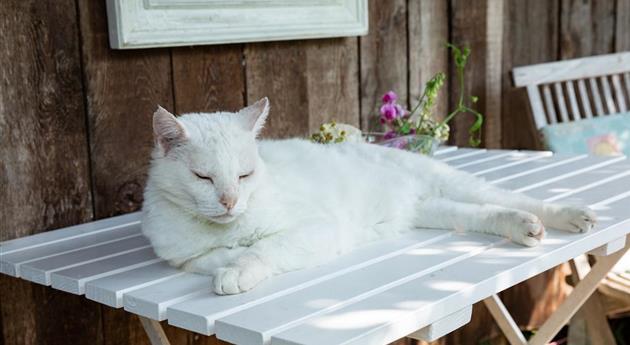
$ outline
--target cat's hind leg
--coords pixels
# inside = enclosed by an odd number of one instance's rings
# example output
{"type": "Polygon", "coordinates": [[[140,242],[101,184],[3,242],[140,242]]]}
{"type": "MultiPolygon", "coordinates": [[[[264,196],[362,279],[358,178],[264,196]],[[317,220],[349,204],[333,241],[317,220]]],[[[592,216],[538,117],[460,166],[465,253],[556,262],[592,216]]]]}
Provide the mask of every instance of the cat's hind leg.
{"type": "Polygon", "coordinates": [[[517,243],[529,246],[535,246],[539,244],[545,233],[544,227],[538,216],[525,211],[488,204],[465,203],[442,198],[429,198],[420,201],[416,220],[413,224],[417,227],[487,233],[497,235],[508,238],[517,243]]]}
{"type": "Polygon", "coordinates": [[[478,185],[476,190],[458,193],[460,197],[464,201],[482,204],[490,204],[499,205],[504,207],[517,209],[532,213],[538,216],[547,227],[572,232],[584,233],[590,231],[594,226],[596,222],[596,215],[592,210],[587,207],[550,203],[535,199],[522,194],[501,189],[484,182],[478,185]]]}
{"type": "Polygon", "coordinates": [[[572,232],[587,232],[592,229],[596,222],[596,214],[587,207],[569,205],[545,202],[522,194],[502,189],[474,176],[461,171],[442,167],[442,169],[449,172],[439,176],[449,176],[436,182],[444,197],[466,203],[491,204],[533,213],[541,219],[544,225],[550,228],[572,232]]]}

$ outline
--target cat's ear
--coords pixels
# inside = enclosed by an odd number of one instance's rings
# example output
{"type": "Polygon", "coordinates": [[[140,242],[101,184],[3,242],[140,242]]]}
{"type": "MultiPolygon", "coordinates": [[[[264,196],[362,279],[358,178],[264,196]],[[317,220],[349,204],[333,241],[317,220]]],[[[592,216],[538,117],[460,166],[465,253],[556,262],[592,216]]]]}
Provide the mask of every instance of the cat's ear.
{"type": "Polygon", "coordinates": [[[174,147],[186,141],[188,137],[184,126],[176,119],[177,118],[159,105],[153,116],[153,130],[156,141],[163,150],[165,155],[174,147]]]}
{"type": "Polygon", "coordinates": [[[263,127],[269,112],[269,101],[267,97],[264,97],[253,104],[244,108],[239,111],[239,115],[242,116],[242,120],[246,129],[254,132],[256,136],[257,136],[263,127]]]}

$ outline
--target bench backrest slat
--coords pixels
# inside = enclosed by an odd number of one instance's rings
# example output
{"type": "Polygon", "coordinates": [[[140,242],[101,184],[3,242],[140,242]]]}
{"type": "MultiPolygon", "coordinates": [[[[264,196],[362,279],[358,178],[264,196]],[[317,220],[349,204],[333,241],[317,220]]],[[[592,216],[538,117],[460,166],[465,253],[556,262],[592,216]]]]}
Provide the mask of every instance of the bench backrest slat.
{"type": "Polygon", "coordinates": [[[567,122],[628,111],[630,103],[630,52],[618,53],[547,63],[518,67],[513,69],[513,77],[515,86],[522,86],[527,88],[528,95],[536,126],[540,128],[546,125],[567,122]]]}

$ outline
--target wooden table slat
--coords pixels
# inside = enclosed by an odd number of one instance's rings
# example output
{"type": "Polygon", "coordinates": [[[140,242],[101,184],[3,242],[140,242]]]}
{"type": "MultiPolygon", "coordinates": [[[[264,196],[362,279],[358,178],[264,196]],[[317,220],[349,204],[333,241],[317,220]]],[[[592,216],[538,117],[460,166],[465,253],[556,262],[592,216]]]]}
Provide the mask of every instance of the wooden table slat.
{"type": "Polygon", "coordinates": [[[136,236],[140,234],[140,225],[136,223],[135,224],[111,229],[107,231],[95,231],[79,237],[72,237],[66,240],[59,240],[43,246],[38,246],[4,255],[0,259],[0,272],[16,277],[20,276],[20,266],[34,260],[38,260],[73,251],[84,248],[88,248],[98,246],[106,243],[113,242],[136,236]]]}

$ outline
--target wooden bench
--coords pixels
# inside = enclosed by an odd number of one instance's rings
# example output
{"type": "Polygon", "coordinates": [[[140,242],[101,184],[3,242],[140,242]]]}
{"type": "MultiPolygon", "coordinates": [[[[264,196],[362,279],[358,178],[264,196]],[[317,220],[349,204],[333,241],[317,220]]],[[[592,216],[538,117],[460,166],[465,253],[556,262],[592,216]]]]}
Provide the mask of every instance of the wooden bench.
{"type": "Polygon", "coordinates": [[[284,274],[265,282],[250,292],[232,296],[216,296],[210,290],[211,277],[186,273],[170,267],[154,255],[148,241],[140,234],[140,214],[134,213],[0,243],[0,270],[4,273],[85,297],[114,308],[121,308],[140,316],[153,344],[168,344],[158,321],[165,320],[175,326],[238,344],[384,344],[405,336],[426,340],[436,339],[469,322],[473,303],[484,300],[512,344],[526,344],[525,340],[496,294],[535,275],[587,252],[600,256],[595,266],[581,280],[567,299],[528,343],[545,344],[563,326],[595,289],[600,280],[628,248],[626,237],[630,231],[630,162],[623,157],[555,156],[548,152],[526,152],[451,148],[440,149],[436,158],[486,179],[499,186],[545,200],[589,205],[598,212],[600,220],[596,229],[586,234],[575,234],[550,230],[540,247],[528,248],[513,244],[506,239],[480,234],[430,230],[417,231],[399,238],[372,244],[317,268],[284,274]]]}

